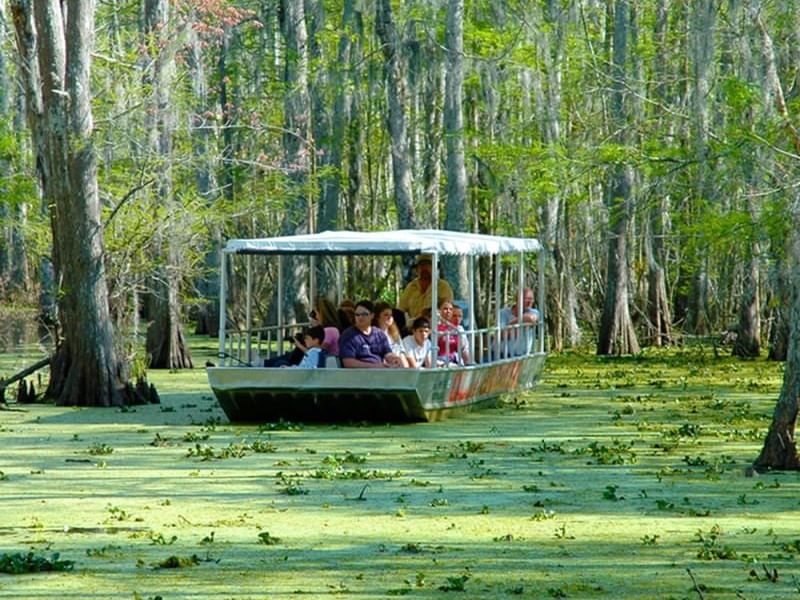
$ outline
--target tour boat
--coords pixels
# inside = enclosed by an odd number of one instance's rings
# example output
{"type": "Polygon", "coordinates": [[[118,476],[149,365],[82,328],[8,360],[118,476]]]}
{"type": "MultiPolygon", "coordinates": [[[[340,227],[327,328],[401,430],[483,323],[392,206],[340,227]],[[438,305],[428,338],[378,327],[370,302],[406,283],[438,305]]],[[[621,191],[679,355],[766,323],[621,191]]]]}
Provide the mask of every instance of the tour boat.
{"type": "MultiPolygon", "coordinates": [[[[545,358],[544,254],[538,240],[437,230],[397,230],[373,232],[331,231],[313,234],[257,239],[232,239],[223,247],[220,274],[219,364],[207,368],[209,383],[221,407],[232,422],[347,422],[370,421],[385,422],[430,421],[495,402],[500,396],[533,387],[543,369],[545,358]],[[468,344],[473,364],[441,364],[437,360],[438,310],[431,314],[432,369],[378,369],[342,368],[337,360],[330,356],[324,369],[264,368],[264,357],[289,349],[292,334],[302,323],[284,323],[283,256],[307,257],[313,274],[315,261],[331,256],[336,263],[337,292],[341,292],[342,262],[348,256],[404,257],[422,254],[432,256],[432,282],[439,280],[439,260],[446,255],[465,256],[468,283],[465,298],[456,300],[465,310],[468,320],[462,337],[468,344]],[[252,300],[253,288],[253,260],[277,260],[277,326],[253,328],[252,300]],[[537,324],[518,324],[500,328],[501,282],[509,288],[509,277],[517,294],[512,301],[522,306],[522,288],[537,287],[540,316],[537,324]],[[476,258],[490,257],[494,281],[493,298],[481,305],[489,307],[488,327],[475,326],[476,258]],[[229,277],[233,277],[231,261],[244,260],[243,290],[237,289],[236,297],[244,296],[244,326],[227,328],[229,277]],[[536,275],[536,286],[529,285],[527,274],[532,265],[536,275]]],[[[431,285],[432,306],[438,306],[437,285],[431,285]]]]}

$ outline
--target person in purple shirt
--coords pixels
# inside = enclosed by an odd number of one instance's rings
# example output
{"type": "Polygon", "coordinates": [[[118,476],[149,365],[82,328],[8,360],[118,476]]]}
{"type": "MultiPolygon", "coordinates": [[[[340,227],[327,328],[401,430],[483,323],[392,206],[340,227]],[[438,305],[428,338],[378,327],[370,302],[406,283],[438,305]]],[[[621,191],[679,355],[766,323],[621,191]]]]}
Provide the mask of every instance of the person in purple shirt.
{"type": "Polygon", "coordinates": [[[399,356],[393,353],[388,338],[382,330],[372,326],[374,308],[371,302],[365,300],[357,303],[355,309],[355,324],[344,331],[339,339],[339,354],[343,367],[350,368],[402,368],[402,363],[399,356]]]}

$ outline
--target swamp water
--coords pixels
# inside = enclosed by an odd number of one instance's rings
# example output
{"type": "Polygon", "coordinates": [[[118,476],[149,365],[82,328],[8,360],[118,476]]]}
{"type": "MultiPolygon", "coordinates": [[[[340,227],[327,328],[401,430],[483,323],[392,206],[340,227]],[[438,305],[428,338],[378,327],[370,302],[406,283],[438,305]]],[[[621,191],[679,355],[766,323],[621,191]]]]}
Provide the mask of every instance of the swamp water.
{"type": "Polygon", "coordinates": [[[202,369],[175,373],[149,372],[163,403],[121,410],[10,404],[0,415],[0,559],[32,552],[63,571],[0,575],[0,598],[130,598],[141,599],[392,598],[604,598],[796,598],[800,587],[800,481],[795,473],[745,477],[745,468],[759,451],[782,380],[782,365],[761,361],[743,362],[699,352],[681,354],[646,353],[639,359],[601,359],[591,356],[550,357],[540,387],[500,406],[439,423],[404,425],[229,425],[212,397],[202,369]]]}

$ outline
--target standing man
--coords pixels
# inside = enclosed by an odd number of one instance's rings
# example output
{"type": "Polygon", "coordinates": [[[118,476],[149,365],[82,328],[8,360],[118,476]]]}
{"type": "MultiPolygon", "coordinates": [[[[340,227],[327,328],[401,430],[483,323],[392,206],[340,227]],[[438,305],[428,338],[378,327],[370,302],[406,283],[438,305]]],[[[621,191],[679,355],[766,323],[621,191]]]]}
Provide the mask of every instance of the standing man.
{"type": "MultiPolygon", "coordinates": [[[[422,315],[423,310],[432,307],[432,256],[427,254],[422,254],[417,256],[415,265],[417,277],[408,284],[400,296],[398,307],[408,315],[407,322],[411,322],[422,315]]],[[[438,303],[447,300],[452,303],[454,299],[453,290],[447,281],[441,278],[438,281],[438,303]]]]}

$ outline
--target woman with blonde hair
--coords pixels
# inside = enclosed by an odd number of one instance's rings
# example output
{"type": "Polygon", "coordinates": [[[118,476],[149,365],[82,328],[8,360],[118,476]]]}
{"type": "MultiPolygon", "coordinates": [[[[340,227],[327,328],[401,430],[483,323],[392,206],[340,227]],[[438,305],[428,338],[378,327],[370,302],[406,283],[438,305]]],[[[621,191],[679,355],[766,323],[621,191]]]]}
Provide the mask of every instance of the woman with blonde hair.
{"type": "Polygon", "coordinates": [[[394,314],[393,307],[385,302],[380,301],[375,303],[373,325],[383,331],[386,335],[392,348],[392,352],[399,356],[403,367],[408,367],[410,366],[406,350],[404,346],[401,334],[394,320],[394,314]]]}

